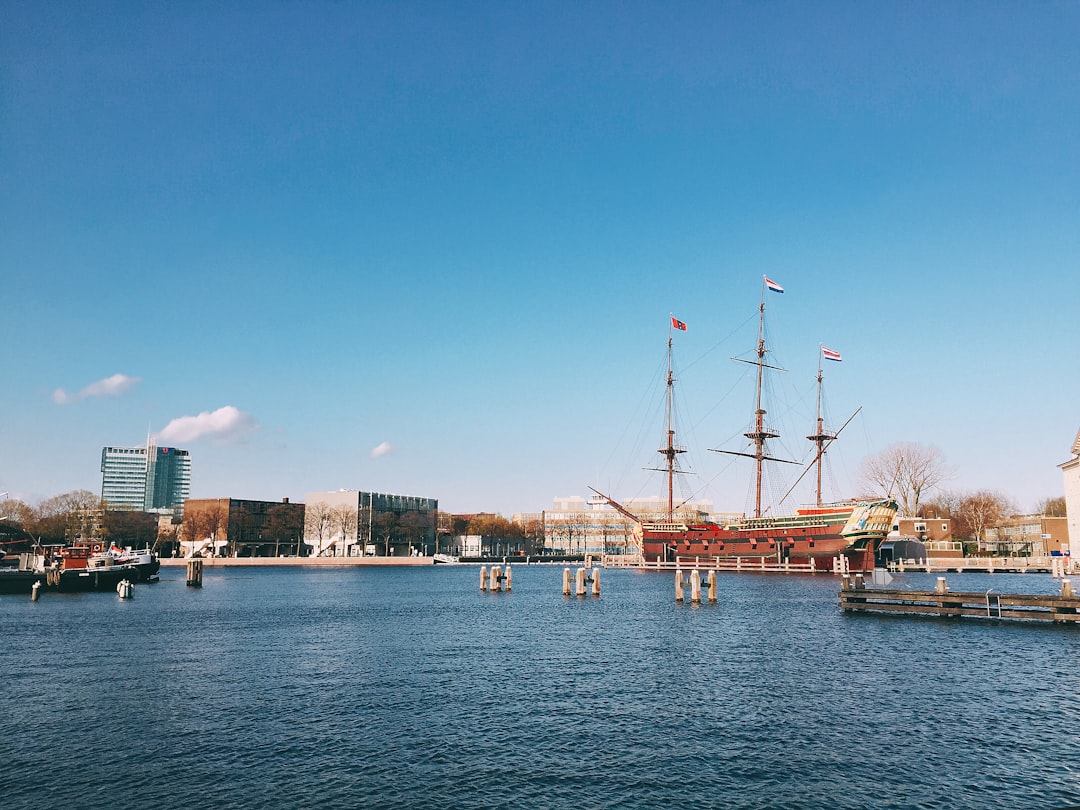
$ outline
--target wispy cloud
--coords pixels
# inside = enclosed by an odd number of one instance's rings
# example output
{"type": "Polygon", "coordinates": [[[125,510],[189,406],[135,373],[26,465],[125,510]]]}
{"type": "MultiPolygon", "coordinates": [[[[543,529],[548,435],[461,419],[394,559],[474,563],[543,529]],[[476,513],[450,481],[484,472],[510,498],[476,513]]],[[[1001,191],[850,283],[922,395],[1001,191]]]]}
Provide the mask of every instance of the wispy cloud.
{"type": "Polygon", "coordinates": [[[394,450],[394,446],[387,442],[382,442],[370,451],[370,457],[373,459],[384,456],[390,453],[394,450]]]}
{"type": "Polygon", "coordinates": [[[69,394],[62,388],[56,389],[52,395],[53,401],[58,404],[66,404],[84,399],[109,396],[116,397],[121,395],[140,382],[141,378],[128,376],[123,374],[116,374],[92,383],[75,394],[69,394]]]}
{"type": "Polygon", "coordinates": [[[202,412],[195,416],[184,416],[172,420],[155,437],[158,442],[185,443],[207,438],[226,444],[239,441],[259,427],[254,417],[231,406],[225,406],[211,412],[202,412]]]}

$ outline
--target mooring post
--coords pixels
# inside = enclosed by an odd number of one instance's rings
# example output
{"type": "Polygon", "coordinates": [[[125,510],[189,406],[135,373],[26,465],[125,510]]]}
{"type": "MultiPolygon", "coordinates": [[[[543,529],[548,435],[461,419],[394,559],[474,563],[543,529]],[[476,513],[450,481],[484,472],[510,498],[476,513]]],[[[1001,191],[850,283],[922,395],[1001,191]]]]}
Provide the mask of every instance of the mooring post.
{"type": "Polygon", "coordinates": [[[194,558],[187,561],[187,580],[186,585],[194,587],[201,587],[202,583],[203,567],[203,559],[194,558]]]}
{"type": "Polygon", "coordinates": [[[482,592],[487,590],[488,584],[488,575],[486,566],[481,566],[480,571],[480,589],[482,592]]]}
{"type": "Polygon", "coordinates": [[[502,590],[502,582],[501,567],[497,566],[492,566],[490,574],[490,590],[493,592],[497,592],[502,590]]]}
{"type": "Polygon", "coordinates": [[[708,599],[709,603],[717,603],[717,581],[716,570],[709,571],[707,582],[708,584],[708,599]]]}
{"type": "Polygon", "coordinates": [[[571,594],[571,571],[569,567],[565,567],[563,573],[563,594],[567,596],[571,594]]]}
{"type": "Polygon", "coordinates": [[[810,557],[809,562],[809,569],[811,573],[816,573],[815,557],[810,557]]]}
{"type": "Polygon", "coordinates": [[[42,585],[40,580],[36,580],[33,584],[31,590],[31,595],[32,601],[36,602],[39,598],[42,585]]]}
{"type": "Polygon", "coordinates": [[[696,568],[691,571],[690,576],[691,602],[693,604],[700,604],[701,600],[701,581],[699,572],[696,568]]]}
{"type": "Polygon", "coordinates": [[[947,583],[945,577],[938,577],[937,579],[935,591],[942,594],[948,592],[948,588],[947,583]]]}
{"type": "Polygon", "coordinates": [[[508,592],[512,590],[512,572],[511,567],[508,563],[505,573],[504,577],[505,581],[505,588],[508,592]]]}
{"type": "Polygon", "coordinates": [[[583,568],[577,569],[575,576],[576,595],[582,597],[586,595],[586,585],[587,571],[583,568]]]}
{"type": "Polygon", "coordinates": [[[854,587],[858,590],[865,590],[865,580],[864,575],[860,573],[855,575],[855,583],[854,587]]]}
{"type": "Polygon", "coordinates": [[[595,567],[592,570],[592,595],[598,597],[600,596],[600,569],[595,567]]]}
{"type": "Polygon", "coordinates": [[[1062,582],[1061,594],[1063,598],[1075,598],[1075,594],[1072,582],[1070,579],[1063,579],[1062,582]]]}
{"type": "Polygon", "coordinates": [[[675,572],[675,593],[676,601],[680,603],[684,602],[683,575],[682,569],[677,568],[675,572]]]}

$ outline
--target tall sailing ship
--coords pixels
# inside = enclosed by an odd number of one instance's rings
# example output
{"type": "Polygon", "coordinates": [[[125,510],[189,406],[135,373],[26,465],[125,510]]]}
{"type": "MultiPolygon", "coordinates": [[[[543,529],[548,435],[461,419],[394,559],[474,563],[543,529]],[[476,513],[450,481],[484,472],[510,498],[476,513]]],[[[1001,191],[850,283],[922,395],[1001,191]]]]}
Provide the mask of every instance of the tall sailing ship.
{"type": "MultiPolygon", "coordinates": [[[[756,393],[753,425],[745,435],[753,444],[753,452],[721,451],[755,460],[754,515],[719,524],[708,520],[688,521],[678,517],[674,500],[674,476],[679,473],[677,458],[685,450],[677,445],[671,417],[674,379],[671,362],[672,340],[669,334],[666,391],[666,442],[658,451],[665,460],[662,470],[667,476],[667,508],[664,520],[643,520],[597,489],[589,488],[631,521],[636,544],[644,563],[705,560],[716,558],[741,558],[745,560],[812,565],[817,570],[829,570],[841,564],[846,571],[871,571],[874,567],[877,550],[891,529],[898,505],[891,499],[845,501],[824,504],[821,493],[821,470],[826,449],[840,434],[826,432],[821,408],[822,356],[839,360],[839,354],[819,346],[817,416],[815,433],[807,438],[816,444],[815,456],[808,469],[817,469],[817,502],[786,515],[764,514],[761,503],[765,463],[785,461],[768,455],[767,441],[780,436],[765,423],[766,412],[762,404],[762,390],[765,371],[774,367],[766,363],[767,349],[764,336],[765,297],[768,290],[783,292],[783,287],[764,277],[759,314],[756,360],[746,361],[756,366],[756,393]]],[[[683,323],[672,318],[673,328],[685,329],[683,323]]]]}

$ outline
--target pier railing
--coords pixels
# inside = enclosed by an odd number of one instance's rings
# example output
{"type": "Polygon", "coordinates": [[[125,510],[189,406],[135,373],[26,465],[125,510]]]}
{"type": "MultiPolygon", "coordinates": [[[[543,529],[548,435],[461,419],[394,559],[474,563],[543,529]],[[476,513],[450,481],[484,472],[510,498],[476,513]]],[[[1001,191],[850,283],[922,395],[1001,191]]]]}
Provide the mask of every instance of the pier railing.
{"type": "Polygon", "coordinates": [[[1080,572],[1080,563],[1071,557],[1039,556],[1035,557],[977,557],[935,558],[899,560],[889,563],[888,568],[893,571],[943,572],[1032,573],[1055,573],[1061,575],[1080,572]]]}
{"type": "Polygon", "coordinates": [[[646,561],[637,555],[604,555],[601,559],[601,565],[606,568],[632,568],[640,570],[657,571],[693,570],[708,571],[791,573],[834,573],[830,567],[819,566],[812,560],[808,563],[778,562],[765,557],[737,557],[731,558],[688,556],[677,556],[673,561],[646,561]]]}

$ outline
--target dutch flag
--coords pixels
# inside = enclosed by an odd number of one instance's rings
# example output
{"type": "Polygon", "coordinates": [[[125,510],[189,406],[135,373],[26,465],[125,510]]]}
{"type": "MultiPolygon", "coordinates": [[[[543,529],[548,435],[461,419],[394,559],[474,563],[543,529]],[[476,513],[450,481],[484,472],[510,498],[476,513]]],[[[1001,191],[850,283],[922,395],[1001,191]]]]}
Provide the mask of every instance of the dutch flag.
{"type": "Polygon", "coordinates": [[[839,352],[826,347],[822,346],[822,354],[825,360],[839,361],[843,360],[839,352]]]}
{"type": "Polygon", "coordinates": [[[780,293],[784,293],[784,289],[781,285],[765,276],[764,279],[765,284],[768,289],[774,292],[780,293]]]}

